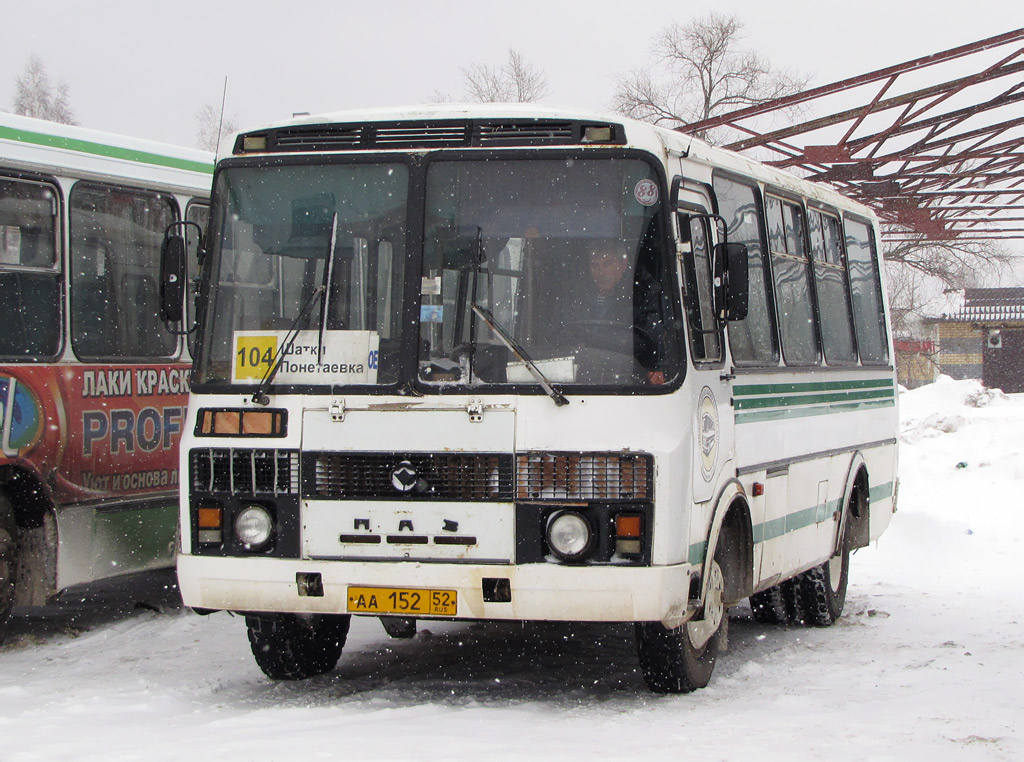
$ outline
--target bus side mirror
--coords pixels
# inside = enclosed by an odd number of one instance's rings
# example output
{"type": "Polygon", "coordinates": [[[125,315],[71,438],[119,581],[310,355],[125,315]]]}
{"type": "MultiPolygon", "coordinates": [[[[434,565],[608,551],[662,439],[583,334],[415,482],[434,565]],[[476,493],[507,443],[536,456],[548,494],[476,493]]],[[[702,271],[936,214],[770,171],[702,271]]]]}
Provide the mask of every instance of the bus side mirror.
{"type": "Polygon", "coordinates": [[[739,321],[746,318],[748,311],[749,296],[748,253],[746,245],[741,243],[716,244],[715,259],[724,269],[722,280],[723,287],[720,291],[719,313],[726,321],[739,321]]]}
{"type": "Polygon", "coordinates": [[[161,253],[160,284],[160,315],[165,322],[180,322],[184,316],[184,302],[186,283],[186,243],[183,235],[171,235],[166,237],[163,243],[161,253]]]}

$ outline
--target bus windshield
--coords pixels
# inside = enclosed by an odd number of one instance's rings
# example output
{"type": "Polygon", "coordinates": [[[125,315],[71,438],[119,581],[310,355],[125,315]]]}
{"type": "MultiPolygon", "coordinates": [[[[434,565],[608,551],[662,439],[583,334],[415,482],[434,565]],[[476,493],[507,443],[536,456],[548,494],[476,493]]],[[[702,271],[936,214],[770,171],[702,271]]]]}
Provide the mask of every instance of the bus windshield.
{"type": "Polygon", "coordinates": [[[437,161],[428,166],[426,184],[426,222],[421,287],[419,380],[426,383],[472,385],[534,383],[529,361],[553,384],[620,386],[663,384],[677,373],[665,334],[671,307],[670,290],[664,283],[659,184],[652,166],[639,159],[546,159],[437,161]],[[523,351],[517,354],[482,317],[481,310],[523,351]]]}
{"type": "Polygon", "coordinates": [[[651,387],[672,381],[680,372],[673,331],[670,273],[663,244],[660,181],[653,164],[634,157],[551,158],[532,156],[499,159],[445,158],[416,163],[358,162],[225,167],[215,184],[216,211],[211,226],[209,299],[196,366],[196,383],[258,385],[265,377],[276,386],[380,386],[414,382],[426,388],[537,386],[537,372],[556,386],[651,387]],[[403,323],[418,323],[419,339],[404,342],[416,354],[400,359],[403,323]],[[419,296],[416,304],[402,303],[410,292],[419,296]],[[270,372],[280,353],[285,355],[278,371],[270,372]],[[423,253],[405,251],[409,240],[423,253]],[[424,220],[410,232],[409,220],[424,220]]]}
{"type": "Polygon", "coordinates": [[[353,163],[229,168],[219,173],[214,192],[221,204],[211,227],[209,303],[203,325],[196,376],[198,382],[259,384],[294,330],[299,338],[288,347],[292,353],[275,377],[276,383],[391,384],[398,382],[401,299],[405,255],[408,170],[403,164],[353,163]]]}

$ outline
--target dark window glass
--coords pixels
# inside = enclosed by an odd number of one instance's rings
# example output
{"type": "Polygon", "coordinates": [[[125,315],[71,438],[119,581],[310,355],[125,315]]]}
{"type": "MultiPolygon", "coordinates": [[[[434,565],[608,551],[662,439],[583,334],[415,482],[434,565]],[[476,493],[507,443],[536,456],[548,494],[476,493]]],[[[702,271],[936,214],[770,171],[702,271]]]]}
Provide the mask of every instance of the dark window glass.
{"type": "Polygon", "coordinates": [[[812,252],[822,340],[825,359],[830,364],[846,364],[855,363],[857,358],[854,338],[845,262],[842,251],[841,221],[836,217],[812,210],[809,214],[809,233],[812,252]]]}
{"type": "Polygon", "coordinates": [[[719,325],[714,313],[713,292],[712,256],[706,222],[702,219],[680,214],[679,219],[681,235],[690,237],[691,253],[684,261],[686,309],[690,325],[693,356],[695,362],[712,362],[721,360],[722,354],[719,325]]]}
{"type": "Polygon", "coordinates": [[[861,362],[865,364],[884,364],[888,362],[888,353],[884,309],[874,240],[870,227],[865,223],[847,218],[845,222],[847,255],[849,264],[849,276],[856,333],[861,362]]]}
{"type": "Polygon", "coordinates": [[[82,359],[140,359],[172,357],[175,353],[178,337],[167,331],[159,316],[159,271],[160,251],[165,229],[176,217],[176,205],[171,197],[156,193],[88,184],[80,182],[73,187],[70,197],[72,347],[82,359]]]}
{"type": "Polygon", "coordinates": [[[0,332],[0,357],[15,359],[52,358],[58,353],[61,342],[61,293],[58,260],[58,196],[55,188],[47,184],[0,178],[0,312],[3,316],[3,326],[0,332]]]}
{"type": "Polygon", "coordinates": [[[733,360],[738,364],[775,364],[779,358],[774,338],[774,327],[769,306],[769,284],[760,224],[757,193],[755,187],[716,176],[714,182],[720,213],[725,220],[729,242],[746,244],[748,251],[749,301],[748,315],[744,320],[729,322],[729,339],[733,360]]]}
{"type": "Polygon", "coordinates": [[[807,255],[803,227],[803,210],[799,205],[771,196],[766,196],[766,210],[775,286],[775,296],[778,313],[783,355],[788,365],[815,365],[819,359],[814,320],[814,306],[811,291],[810,261],[807,255]]]}

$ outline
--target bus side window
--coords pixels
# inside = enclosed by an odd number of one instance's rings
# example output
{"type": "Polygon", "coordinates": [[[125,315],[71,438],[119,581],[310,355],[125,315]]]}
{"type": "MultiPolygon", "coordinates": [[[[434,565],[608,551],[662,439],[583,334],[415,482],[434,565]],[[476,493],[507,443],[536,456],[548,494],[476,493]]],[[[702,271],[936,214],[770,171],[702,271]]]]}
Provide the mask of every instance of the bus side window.
{"type": "Polygon", "coordinates": [[[849,278],[857,340],[862,364],[869,365],[886,364],[889,360],[881,288],[874,240],[870,226],[866,223],[846,217],[845,221],[847,255],[849,268],[849,278]]]}
{"type": "Polygon", "coordinates": [[[762,233],[760,199],[756,186],[716,175],[713,182],[720,214],[726,222],[728,242],[746,244],[748,253],[749,302],[747,317],[743,320],[729,322],[729,341],[733,359],[739,365],[775,365],[778,361],[778,351],[775,338],[773,315],[771,307],[771,284],[769,279],[762,233]]]}
{"type": "Polygon", "coordinates": [[[158,292],[160,247],[166,226],[177,217],[175,205],[170,195],[77,182],[70,192],[72,347],[82,359],[128,358],[143,359],[172,357],[177,349],[177,336],[164,330],[158,314],[158,292]]]}
{"type": "Polygon", "coordinates": [[[849,292],[847,288],[846,267],[842,249],[842,238],[839,218],[811,209],[809,213],[809,228],[823,349],[826,361],[831,365],[854,364],[857,358],[853,329],[849,292]]]}
{"type": "Polygon", "coordinates": [[[685,305],[691,330],[691,343],[694,362],[716,362],[722,359],[719,323],[715,316],[711,248],[705,219],[684,214],[679,214],[679,232],[684,238],[688,236],[691,247],[691,255],[683,260],[685,296],[685,305]]]}
{"type": "Polygon", "coordinates": [[[0,333],[0,357],[16,359],[55,357],[61,344],[61,294],[58,257],[57,196],[54,187],[43,183],[0,178],[0,312],[3,316],[4,328],[0,333]]]}
{"type": "Polygon", "coordinates": [[[817,364],[820,358],[815,331],[815,313],[811,290],[810,261],[806,251],[803,210],[802,206],[768,194],[765,202],[776,299],[783,355],[788,365],[804,366],[817,364]]]}

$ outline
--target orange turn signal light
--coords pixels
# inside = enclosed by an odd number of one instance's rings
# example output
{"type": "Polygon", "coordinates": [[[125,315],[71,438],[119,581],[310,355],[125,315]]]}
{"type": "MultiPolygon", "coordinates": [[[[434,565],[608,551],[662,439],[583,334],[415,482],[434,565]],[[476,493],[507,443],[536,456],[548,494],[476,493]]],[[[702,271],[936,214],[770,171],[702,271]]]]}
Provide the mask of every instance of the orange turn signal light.
{"type": "Polygon", "coordinates": [[[622,538],[639,538],[642,534],[642,516],[635,514],[620,514],[615,517],[616,536],[622,538]]]}
{"type": "Polygon", "coordinates": [[[204,529],[220,529],[222,526],[222,516],[223,510],[219,507],[200,507],[198,510],[198,527],[204,529]]]}

